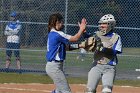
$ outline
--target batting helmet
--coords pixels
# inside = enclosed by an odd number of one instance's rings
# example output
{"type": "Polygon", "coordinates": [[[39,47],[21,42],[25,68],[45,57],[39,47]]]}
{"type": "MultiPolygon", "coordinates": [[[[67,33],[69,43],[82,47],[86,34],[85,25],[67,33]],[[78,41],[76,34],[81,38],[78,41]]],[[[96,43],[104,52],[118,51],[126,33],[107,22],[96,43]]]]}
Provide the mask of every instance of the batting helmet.
{"type": "Polygon", "coordinates": [[[11,12],[10,16],[12,17],[16,17],[17,15],[18,14],[14,11],[12,12],[11,12]]]}

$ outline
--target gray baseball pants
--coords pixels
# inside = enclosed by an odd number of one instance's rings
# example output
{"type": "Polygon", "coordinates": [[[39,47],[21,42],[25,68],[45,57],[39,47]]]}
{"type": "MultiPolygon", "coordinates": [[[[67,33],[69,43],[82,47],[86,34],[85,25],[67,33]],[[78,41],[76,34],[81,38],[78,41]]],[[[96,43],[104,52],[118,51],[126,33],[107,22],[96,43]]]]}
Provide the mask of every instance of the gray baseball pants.
{"type": "Polygon", "coordinates": [[[55,89],[56,93],[71,93],[71,91],[65,76],[63,72],[63,62],[57,62],[53,61],[51,62],[47,62],[46,67],[46,71],[48,75],[49,77],[50,75],[50,77],[53,81],[56,87],[56,91],[55,89]]]}
{"type": "Polygon", "coordinates": [[[104,65],[98,64],[96,66],[92,67],[88,74],[88,78],[87,87],[88,91],[96,91],[96,89],[101,78],[102,80],[103,89],[105,87],[110,87],[108,88],[112,89],[114,80],[116,74],[116,70],[115,66],[108,65],[104,65]]]}

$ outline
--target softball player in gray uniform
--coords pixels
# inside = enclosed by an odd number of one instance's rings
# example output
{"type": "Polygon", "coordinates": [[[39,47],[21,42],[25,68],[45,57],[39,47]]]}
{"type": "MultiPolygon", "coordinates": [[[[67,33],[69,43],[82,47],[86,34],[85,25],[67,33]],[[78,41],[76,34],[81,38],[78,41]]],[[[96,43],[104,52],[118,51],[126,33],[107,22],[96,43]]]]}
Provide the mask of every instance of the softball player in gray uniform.
{"type": "Polygon", "coordinates": [[[78,33],[73,36],[66,34],[61,31],[63,27],[63,18],[61,14],[57,13],[55,14],[53,14],[49,17],[48,30],[49,31],[47,43],[47,52],[46,56],[47,60],[46,69],[47,74],[50,76],[54,83],[56,87],[56,89],[51,93],[71,93],[71,91],[64,74],[63,71],[63,63],[65,59],[66,53],[66,45],[70,43],[68,42],[76,42],[80,37],[85,30],[86,26],[86,19],[83,18],[80,25],[80,22],[79,24],[79,28],[80,28],[78,32],[78,33]]]}
{"type": "Polygon", "coordinates": [[[93,62],[93,66],[89,72],[88,74],[88,78],[86,92],[84,93],[96,93],[96,89],[101,78],[102,81],[103,89],[102,88],[102,93],[112,93],[113,84],[116,72],[116,66],[118,63],[117,54],[122,53],[122,48],[121,37],[117,34],[113,32],[113,28],[115,27],[116,23],[116,21],[113,15],[111,14],[105,14],[99,21],[99,29],[94,36],[88,38],[85,42],[81,43],[81,45],[80,46],[85,48],[86,50],[94,52],[93,62]]]}

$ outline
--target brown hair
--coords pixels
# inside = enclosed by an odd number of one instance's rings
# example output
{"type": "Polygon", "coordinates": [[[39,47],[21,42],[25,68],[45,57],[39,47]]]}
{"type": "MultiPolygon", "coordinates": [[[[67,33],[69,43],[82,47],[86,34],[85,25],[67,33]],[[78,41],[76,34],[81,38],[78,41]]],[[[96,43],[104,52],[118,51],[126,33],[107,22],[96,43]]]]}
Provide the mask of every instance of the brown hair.
{"type": "Polygon", "coordinates": [[[51,29],[54,28],[55,28],[57,20],[58,22],[62,21],[63,18],[61,14],[57,13],[54,14],[50,15],[48,25],[48,31],[49,33],[51,29]]]}

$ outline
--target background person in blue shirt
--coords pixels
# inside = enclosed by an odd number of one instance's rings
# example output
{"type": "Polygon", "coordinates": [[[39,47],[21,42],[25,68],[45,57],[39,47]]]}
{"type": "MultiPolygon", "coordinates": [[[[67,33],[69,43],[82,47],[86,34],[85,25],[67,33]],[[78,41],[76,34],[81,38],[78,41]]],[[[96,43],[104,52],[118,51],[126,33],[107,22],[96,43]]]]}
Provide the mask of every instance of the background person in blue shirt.
{"type": "Polygon", "coordinates": [[[63,18],[61,14],[57,13],[50,15],[48,25],[48,30],[49,34],[48,32],[47,48],[47,52],[46,56],[47,60],[46,69],[47,74],[50,76],[56,86],[56,89],[51,93],[71,93],[71,90],[69,86],[65,76],[63,72],[63,63],[65,59],[66,53],[66,45],[67,45],[71,42],[76,42],[80,37],[85,30],[86,28],[86,20],[84,17],[81,21],[81,23],[78,23],[79,27],[79,29],[78,33],[73,36],[66,34],[63,32],[62,33],[63,26],[64,28],[63,22],[63,18]]]}
{"type": "Polygon", "coordinates": [[[10,15],[10,21],[6,26],[4,33],[7,37],[6,46],[6,71],[8,71],[11,61],[12,51],[14,51],[14,56],[16,57],[17,67],[20,73],[21,69],[20,54],[19,50],[15,50],[20,48],[20,36],[21,24],[20,24],[18,19],[17,21],[17,14],[14,10],[10,15]]]}

